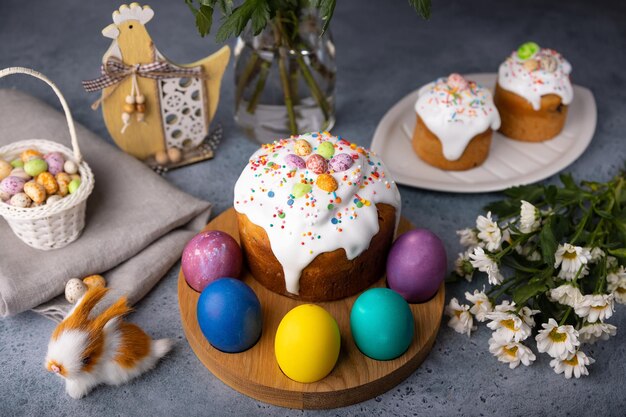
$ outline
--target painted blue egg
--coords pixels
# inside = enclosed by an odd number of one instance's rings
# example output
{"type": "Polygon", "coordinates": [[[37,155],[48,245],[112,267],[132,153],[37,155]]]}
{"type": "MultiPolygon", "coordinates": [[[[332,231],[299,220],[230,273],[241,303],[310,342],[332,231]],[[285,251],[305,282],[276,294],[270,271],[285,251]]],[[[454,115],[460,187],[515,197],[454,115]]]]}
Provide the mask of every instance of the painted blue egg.
{"type": "Polygon", "coordinates": [[[354,341],[363,354],[373,359],[380,360],[390,360],[398,357],[404,353],[411,344],[414,334],[414,320],[412,312],[408,304],[400,294],[388,288],[372,288],[362,293],[355,302],[351,310],[350,319],[351,330],[354,341]]]}
{"type": "Polygon", "coordinates": [[[197,319],[202,332],[209,342],[216,348],[222,351],[230,353],[242,352],[253,346],[259,339],[262,329],[262,315],[260,302],[253,290],[246,284],[239,280],[232,278],[221,278],[214,281],[203,290],[197,302],[197,319]]]}

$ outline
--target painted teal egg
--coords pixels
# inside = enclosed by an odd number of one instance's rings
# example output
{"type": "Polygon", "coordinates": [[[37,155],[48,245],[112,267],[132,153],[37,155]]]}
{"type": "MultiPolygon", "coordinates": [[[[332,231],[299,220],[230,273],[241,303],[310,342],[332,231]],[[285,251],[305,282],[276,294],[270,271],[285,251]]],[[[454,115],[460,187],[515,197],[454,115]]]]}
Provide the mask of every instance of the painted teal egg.
{"type": "Polygon", "coordinates": [[[390,360],[398,357],[404,353],[411,344],[414,334],[414,318],[408,303],[396,292],[387,288],[372,288],[362,293],[355,302],[351,310],[350,319],[351,330],[354,341],[361,352],[372,359],[381,360],[390,360]]]}

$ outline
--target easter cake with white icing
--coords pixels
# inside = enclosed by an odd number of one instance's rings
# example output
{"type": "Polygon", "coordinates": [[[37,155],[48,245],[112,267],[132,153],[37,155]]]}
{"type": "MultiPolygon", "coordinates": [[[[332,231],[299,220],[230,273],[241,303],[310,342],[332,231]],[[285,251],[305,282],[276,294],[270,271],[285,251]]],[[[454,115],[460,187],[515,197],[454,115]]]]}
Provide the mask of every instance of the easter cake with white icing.
{"type": "Polygon", "coordinates": [[[489,154],[493,130],[500,128],[500,118],[489,89],[454,73],[426,85],[420,89],[415,107],[417,121],[413,136],[413,147],[418,156],[430,165],[447,170],[466,170],[482,164],[489,154]]]}
{"type": "Polygon", "coordinates": [[[353,295],[371,285],[383,276],[387,257],[400,216],[401,201],[398,189],[379,157],[365,149],[327,132],[318,132],[280,140],[264,145],[252,155],[234,188],[234,207],[237,213],[240,239],[249,269],[258,281],[274,292],[307,301],[322,301],[340,299],[353,295]]]}
{"type": "Polygon", "coordinates": [[[513,139],[536,142],[553,138],[561,132],[565,123],[569,105],[573,98],[573,90],[570,79],[571,65],[560,53],[548,48],[542,48],[533,42],[527,42],[514,51],[499,67],[497,84],[494,96],[494,100],[502,119],[501,132],[506,136],[513,139]]]}

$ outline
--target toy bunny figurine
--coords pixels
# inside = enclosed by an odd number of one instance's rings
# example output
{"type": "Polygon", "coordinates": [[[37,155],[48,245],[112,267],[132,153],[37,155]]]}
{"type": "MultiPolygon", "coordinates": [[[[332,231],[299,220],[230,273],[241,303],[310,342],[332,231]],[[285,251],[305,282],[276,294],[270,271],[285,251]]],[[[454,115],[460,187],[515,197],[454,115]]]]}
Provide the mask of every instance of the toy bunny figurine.
{"type": "Polygon", "coordinates": [[[89,317],[92,310],[108,292],[108,288],[94,287],[89,289],[53,332],[49,344],[45,365],[48,370],[66,379],[66,391],[73,398],[77,399],[86,395],[96,386],[100,384],[120,385],[149,370],[171,349],[171,341],[167,339],[153,340],[141,329],[136,325],[123,321],[123,316],[131,311],[124,296],[118,300],[100,314],[93,317],[89,317]]]}

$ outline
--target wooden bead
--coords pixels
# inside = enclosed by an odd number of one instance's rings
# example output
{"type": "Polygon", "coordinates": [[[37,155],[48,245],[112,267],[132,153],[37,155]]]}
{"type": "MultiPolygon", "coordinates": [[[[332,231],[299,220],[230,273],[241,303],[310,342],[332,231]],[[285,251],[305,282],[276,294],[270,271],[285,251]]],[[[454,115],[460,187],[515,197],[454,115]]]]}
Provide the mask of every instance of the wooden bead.
{"type": "Polygon", "coordinates": [[[167,152],[169,159],[174,163],[180,162],[182,158],[182,152],[177,148],[169,148],[167,152]]]}
{"type": "Polygon", "coordinates": [[[163,165],[167,164],[169,161],[168,154],[164,151],[160,151],[155,154],[155,159],[158,164],[163,165]]]}
{"type": "Polygon", "coordinates": [[[145,104],[139,104],[139,103],[135,105],[136,111],[140,113],[145,113],[146,109],[146,108],[145,104]]]}
{"type": "Polygon", "coordinates": [[[134,104],[135,102],[135,97],[131,95],[127,95],[129,96],[126,96],[125,101],[127,104],[134,104]]]}
{"type": "Polygon", "coordinates": [[[136,95],[135,99],[136,103],[141,104],[145,103],[145,96],[140,94],[138,95],[136,95]]]}
{"type": "Polygon", "coordinates": [[[135,105],[133,104],[125,103],[123,107],[124,112],[129,113],[127,114],[132,114],[135,110],[135,105]]]}

